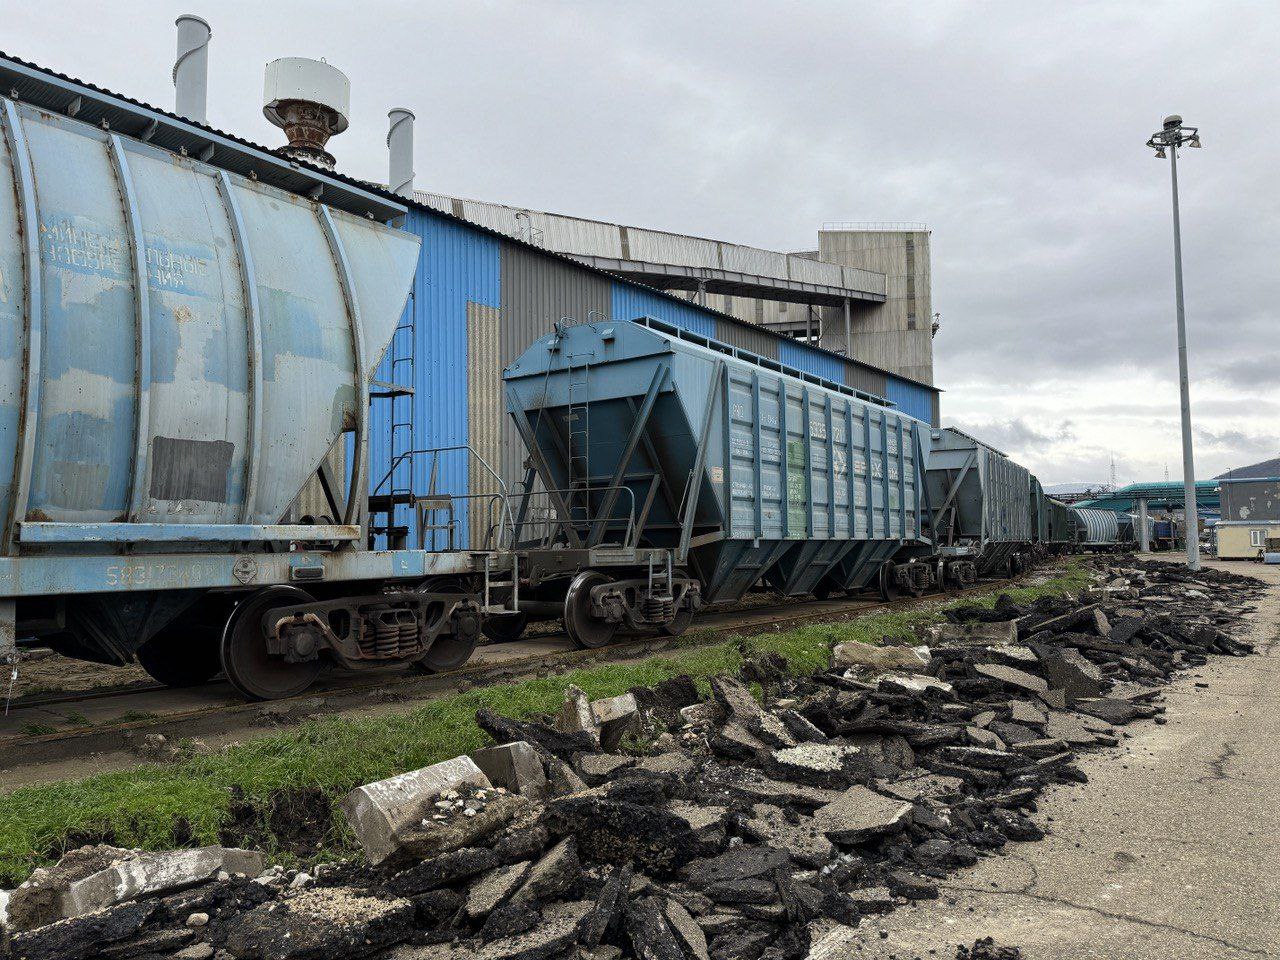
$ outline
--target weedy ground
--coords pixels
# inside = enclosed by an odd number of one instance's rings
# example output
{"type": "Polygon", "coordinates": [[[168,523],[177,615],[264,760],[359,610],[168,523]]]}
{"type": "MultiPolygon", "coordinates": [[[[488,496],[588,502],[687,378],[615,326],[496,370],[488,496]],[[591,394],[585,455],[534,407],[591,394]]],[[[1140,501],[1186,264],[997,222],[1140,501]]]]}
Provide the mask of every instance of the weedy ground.
{"type": "MultiPolygon", "coordinates": [[[[717,642],[714,631],[693,632],[676,650],[636,662],[601,665],[544,678],[484,687],[429,702],[407,714],[356,719],[336,717],[307,721],[287,731],[173,763],[141,765],[130,770],[18,789],[0,796],[0,886],[15,886],[35,867],[57,859],[64,850],[98,840],[132,848],[165,849],[178,845],[234,842],[246,806],[263,812],[252,839],[286,863],[295,855],[280,831],[297,829],[269,812],[279,809],[281,796],[322,793],[332,805],[357,785],[457,756],[482,746],[487,739],[475,723],[475,712],[483,706],[514,718],[554,713],[562,702],[566,684],[574,683],[595,699],[685,674],[704,684],[714,674],[736,671],[746,659],[766,653],[781,653],[797,676],[827,668],[833,644],[849,641],[872,643],[912,636],[916,627],[942,619],[942,611],[953,605],[993,604],[1000,591],[1020,602],[1078,591],[1090,582],[1085,563],[1071,559],[1032,585],[999,591],[967,593],[956,598],[847,620],[717,642]]],[[[325,824],[315,853],[320,859],[349,855],[356,849],[338,816],[325,824]]]]}

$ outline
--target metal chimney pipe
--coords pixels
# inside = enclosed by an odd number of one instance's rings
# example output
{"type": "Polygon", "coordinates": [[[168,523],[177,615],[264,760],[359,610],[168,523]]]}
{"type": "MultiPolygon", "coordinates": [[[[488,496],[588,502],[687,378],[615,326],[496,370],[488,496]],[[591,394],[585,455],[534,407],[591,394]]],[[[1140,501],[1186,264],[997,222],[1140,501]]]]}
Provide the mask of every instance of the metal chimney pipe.
{"type": "Polygon", "coordinates": [[[172,76],[175,87],[175,113],[198,123],[206,123],[207,113],[208,46],[211,38],[211,28],[206,21],[196,15],[184,14],[175,21],[177,28],[177,54],[172,76]]]}
{"type": "Polygon", "coordinates": [[[389,152],[389,187],[392,192],[412,199],[414,189],[414,175],[413,136],[415,116],[411,111],[405,108],[393,108],[388,114],[390,126],[387,141],[389,152]]]}

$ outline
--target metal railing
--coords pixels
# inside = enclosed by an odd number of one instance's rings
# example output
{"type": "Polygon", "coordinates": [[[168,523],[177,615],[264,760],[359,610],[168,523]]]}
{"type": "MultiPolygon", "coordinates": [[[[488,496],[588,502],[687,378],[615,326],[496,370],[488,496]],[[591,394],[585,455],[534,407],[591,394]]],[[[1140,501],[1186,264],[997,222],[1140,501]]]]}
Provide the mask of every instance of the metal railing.
{"type": "MultiPolygon", "coordinates": [[[[548,548],[562,538],[567,539],[566,528],[572,529],[583,541],[586,546],[607,546],[634,547],[638,533],[635,491],[630,486],[601,484],[552,489],[522,489],[514,495],[520,503],[513,529],[513,538],[509,546],[519,548],[548,548]],[[630,504],[624,516],[618,516],[616,502],[607,517],[592,515],[592,494],[604,495],[612,491],[626,496],[630,504]],[[592,533],[598,521],[602,521],[600,537],[603,541],[611,530],[616,530],[623,523],[621,543],[591,543],[592,533]],[[569,506],[571,516],[562,518],[552,498],[562,498],[569,506]],[[574,501],[580,498],[583,502],[578,505],[574,501]]],[[[515,487],[524,488],[524,482],[518,482],[515,487]]]]}
{"type": "Polygon", "coordinates": [[[827,231],[903,232],[928,232],[927,223],[915,221],[825,221],[822,226],[822,230],[827,231]]]}
{"type": "MultiPolygon", "coordinates": [[[[418,549],[437,552],[457,549],[458,535],[463,516],[458,516],[453,506],[455,501],[482,501],[486,503],[484,546],[470,548],[489,550],[502,549],[505,543],[514,541],[515,528],[510,506],[507,484],[482,455],[469,444],[458,444],[404,451],[395,456],[385,474],[371,490],[370,500],[385,494],[390,501],[385,511],[388,517],[388,527],[394,525],[396,507],[403,505],[413,508],[418,525],[418,549]],[[480,465],[497,486],[497,493],[462,494],[441,493],[436,490],[441,456],[449,453],[465,453],[480,465]],[[430,457],[426,493],[418,494],[413,491],[415,466],[418,457],[430,457]],[[409,487],[402,501],[396,499],[401,487],[397,484],[384,494],[397,470],[406,460],[409,464],[410,476],[409,487]],[[448,516],[440,523],[429,515],[436,511],[448,511],[448,516]],[[442,534],[445,546],[437,546],[442,534]],[[432,534],[428,543],[427,531],[432,534]]],[[[465,518],[471,518],[469,509],[465,518]]]]}

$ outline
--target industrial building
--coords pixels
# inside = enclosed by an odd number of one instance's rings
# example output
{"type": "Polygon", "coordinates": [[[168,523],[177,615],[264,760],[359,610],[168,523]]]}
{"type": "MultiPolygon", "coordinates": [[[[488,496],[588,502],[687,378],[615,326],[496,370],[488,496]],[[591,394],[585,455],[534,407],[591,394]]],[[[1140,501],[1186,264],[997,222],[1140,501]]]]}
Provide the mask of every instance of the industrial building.
{"type": "MultiPolygon", "coordinates": [[[[478,215],[464,216],[413,199],[411,178],[397,179],[395,169],[412,171],[412,156],[392,156],[392,182],[402,186],[400,194],[330,169],[325,141],[346,126],[346,79],[331,68],[322,69],[316,112],[300,111],[289,61],[277,61],[268,77],[267,115],[288,132],[290,143],[277,151],[205,125],[201,45],[208,42],[208,26],[186,17],[179,25],[178,103],[187,103],[186,118],[11,57],[0,56],[0,86],[13,101],[99,125],[120,137],[133,138],[361,216],[398,225],[422,239],[412,293],[392,343],[378,370],[367,423],[370,463],[367,485],[372,503],[390,514],[372,522],[386,541],[417,542],[422,518],[411,512],[412,494],[435,490],[484,498],[501,488],[489,467],[510,485],[523,475],[524,449],[507,415],[501,372],[528,345],[560,322],[579,323],[650,317],[759,357],[774,368],[792,371],[807,380],[873,396],[931,425],[939,425],[939,390],[927,383],[821,347],[821,336],[809,344],[702,303],[649,286],[627,270],[571,258],[542,244],[483,225],[478,215]]],[[[788,257],[793,296],[830,298],[820,309],[833,313],[859,293],[863,304],[885,304],[890,299],[885,275],[848,266],[805,275],[798,258],[788,257]]],[[[341,444],[316,464],[317,477],[292,515],[320,520],[342,514],[348,481],[341,444]]],[[[482,526],[464,502],[452,523],[456,547],[466,547],[482,526]]],[[[391,146],[413,144],[404,110],[393,112],[391,146]]],[[[74,225],[84,235],[113,236],[121,227],[107,223],[74,225]]],[[[781,276],[768,281],[782,290],[781,276]]]]}
{"type": "Polygon", "coordinates": [[[1216,525],[1217,554],[1220,559],[1257,559],[1265,553],[1280,553],[1280,477],[1269,478],[1227,479],[1219,480],[1221,492],[1221,518],[1216,525]]]}
{"type": "Polygon", "coordinates": [[[936,330],[931,298],[930,235],[924,223],[827,223],[819,233],[817,250],[787,253],[705,238],[420,191],[413,196],[422,204],[651,287],[678,292],[704,306],[792,338],[858,360],[909,380],[933,384],[932,340],[936,330]]]}

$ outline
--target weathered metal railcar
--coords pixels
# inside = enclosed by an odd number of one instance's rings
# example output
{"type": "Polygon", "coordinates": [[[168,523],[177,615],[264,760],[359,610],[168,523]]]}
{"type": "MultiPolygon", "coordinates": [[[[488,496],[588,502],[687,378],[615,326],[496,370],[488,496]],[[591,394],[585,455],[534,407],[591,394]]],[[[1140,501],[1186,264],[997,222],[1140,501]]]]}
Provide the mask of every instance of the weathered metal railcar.
{"type": "Polygon", "coordinates": [[[565,325],[534,342],[504,373],[508,406],[529,454],[522,504],[514,510],[526,604],[563,600],[566,625],[580,643],[601,644],[622,624],[682,629],[699,604],[735,601],[761,580],[787,595],[856,589],[874,581],[901,544],[921,538],[921,472],[925,425],[877,398],[648,317],[565,325]]]}
{"type": "Polygon", "coordinates": [[[1071,513],[1073,524],[1073,542],[1077,547],[1095,550],[1115,548],[1120,541],[1120,524],[1119,515],[1114,511],[1091,508],[1071,507],[1071,513]]]}
{"type": "Polygon", "coordinates": [[[1043,542],[1051,552],[1060,552],[1073,542],[1071,508],[1066,504],[1054,498],[1046,496],[1044,500],[1045,518],[1045,529],[1043,542]]]}
{"type": "Polygon", "coordinates": [[[1031,475],[1029,471],[995,449],[952,427],[932,431],[925,476],[926,498],[930,510],[929,537],[943,566],[943,579],[962,585],[979,575],[996,572],[1009,573],[1022,569],[1035,536],[1033,515],[1031,475]]]}
{"type": "Polygon", "coordinates": [[[155,111],[12,65],[12,87],[72,105],[88,123],[0,97],[0,463],[0,661],[16,656],[16,637],[39,637],[66,654],[116,664],[137,657],[158,679],[177,684],[203,681],[221,669],[248,696],[273,697],[303,689],[317,673],[324,653],[351,667],[408,658],[443,667],[471,651],[478,616],[457,580],[427,580],[474,573],[471,555],[364,550],[368,384],[406,302],[419,250],[417,238],[355,212],[316,202],[326,188],[349,208],[395,216],[394,204],[155,111]],[[332,506],[331,517],[314,524],[286,523],[291,503],[318,470],[332,506]],[[334,477],[328,454],[354,436],[349,476],[334,477]],[[188,146],[206,156],[232,158],[254,178],[186,156],[188,146]]]}

